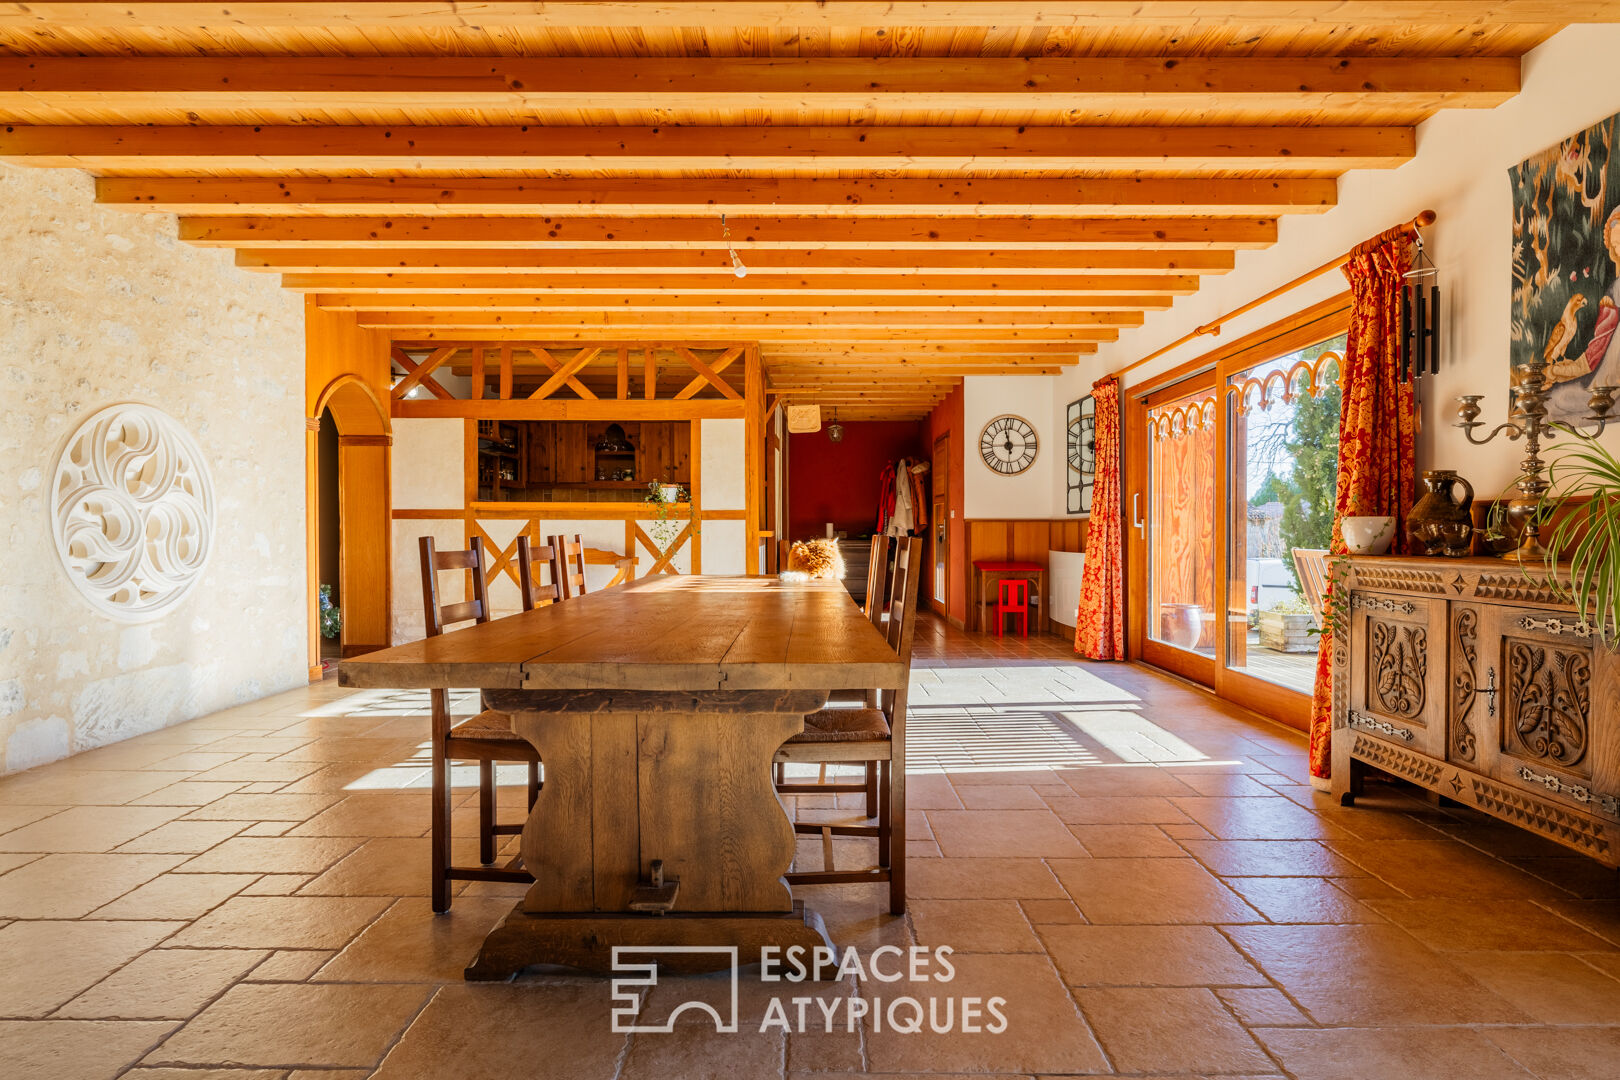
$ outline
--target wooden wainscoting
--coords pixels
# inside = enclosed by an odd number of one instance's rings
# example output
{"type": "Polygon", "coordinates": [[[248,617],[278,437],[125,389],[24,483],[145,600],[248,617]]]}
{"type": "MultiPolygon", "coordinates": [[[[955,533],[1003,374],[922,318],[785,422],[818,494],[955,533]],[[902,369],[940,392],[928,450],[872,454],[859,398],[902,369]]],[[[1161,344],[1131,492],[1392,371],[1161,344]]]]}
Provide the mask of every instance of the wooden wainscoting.
{"type": "MultiPolygon", "coordinates": [[[[1034,562],[1048,568],[1048,551],[1084,552],[1089,518],[1063,518],[1030,520],[972,519],[967,520],[967,539],[965,561],[968,597],[967,612],[969,629],[977,630],[979,603],[977,577],[971,570],[976,560],[1010,560],[1034,562]]],[[[1051,584],[1048,574],[1041,601],[1041,624],[1048,633],[1069,634],[1068,628],[1055,625],[1049,617],[1051,584]]]]}

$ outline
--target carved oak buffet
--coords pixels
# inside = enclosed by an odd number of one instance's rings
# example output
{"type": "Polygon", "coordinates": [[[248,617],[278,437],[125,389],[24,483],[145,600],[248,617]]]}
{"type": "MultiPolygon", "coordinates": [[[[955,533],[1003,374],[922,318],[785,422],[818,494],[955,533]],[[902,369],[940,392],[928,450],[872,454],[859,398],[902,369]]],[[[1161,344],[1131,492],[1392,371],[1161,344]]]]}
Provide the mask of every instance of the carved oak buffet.
{"type": "Polygon", "coordinates": [[[1333,793],[1351,804],[1367,767],[1376,768],[1568,846],[1612,867],[1620,866],[1620,657],[1603,646],[1595,630],[1545,584],[1546,571],[1493,560],[1356,556],[1342,572],[1351,593],[1335,634],[1332,760],[1333,793]]]}

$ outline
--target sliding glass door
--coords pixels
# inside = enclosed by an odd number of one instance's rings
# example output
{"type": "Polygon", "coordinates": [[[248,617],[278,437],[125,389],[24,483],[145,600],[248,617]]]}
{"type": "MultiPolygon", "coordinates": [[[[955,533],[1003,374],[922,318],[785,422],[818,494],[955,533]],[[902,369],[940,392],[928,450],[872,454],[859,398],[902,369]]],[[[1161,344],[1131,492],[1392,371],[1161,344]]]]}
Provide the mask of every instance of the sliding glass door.
{"type": "Polygon", "coordinates": [[[1129,393],[1126,407],[1127,591],[1129,651],[1144,661],[1211,687],[1218,694],[1284,722],[1306,725],[1322,619],[1320,595],[1335,499],[1340,401],[1338,384],[1347,312],[1342,301],[1321,306],[1228,346],[1129,393]]]}

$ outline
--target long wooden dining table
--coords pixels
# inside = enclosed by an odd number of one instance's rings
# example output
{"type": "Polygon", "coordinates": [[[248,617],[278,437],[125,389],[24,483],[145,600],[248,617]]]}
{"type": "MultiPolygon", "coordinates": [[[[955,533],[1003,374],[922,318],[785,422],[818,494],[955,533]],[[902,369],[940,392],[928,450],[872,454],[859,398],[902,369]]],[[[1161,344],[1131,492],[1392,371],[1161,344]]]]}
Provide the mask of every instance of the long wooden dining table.
{"type": "Polygon", "coordinates": [[[838,688],[897,690],[908,676],[898,657],[840,583],[784,583],[775,578],[660,575],[341,662],[338,682],[356,688],[477,688],[540,753],[545,780],[522,830],[520,852],[534,885],[489,936],[466,974],[472,980],[503,979],[530,965],[546,963],[610,972],[613,946],[680,947],[661,961],[669,971],[703,971],[725,966],[713,948],[736,946],[740,964],[751,963],[766,946],[832,946],[817,914],[794,898],[784,877],[794,857],[795,833],[771,774],[774,754],[838,688]]]}

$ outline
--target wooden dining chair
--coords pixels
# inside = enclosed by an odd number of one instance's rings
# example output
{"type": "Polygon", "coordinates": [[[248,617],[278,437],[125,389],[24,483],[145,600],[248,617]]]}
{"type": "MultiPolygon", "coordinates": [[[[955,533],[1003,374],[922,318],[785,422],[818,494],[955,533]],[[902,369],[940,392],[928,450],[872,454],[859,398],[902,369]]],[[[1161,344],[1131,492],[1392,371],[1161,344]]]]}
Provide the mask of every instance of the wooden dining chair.
{"type": "Polygon", "coordinates": [[[633,580],[639,560],[635,555],[621,555],[617,552],[604,549],[584,548],[584,561],[586,566],[611,566],[616,571],[606,587],[611,587],[633,580]]]}
{"type": "MultiPolygon", "coordinates": [[[[494,867],[496,837],[520,833],[523,825],[496,823],[495,763],[522,762],[529,764],[528,802],[531,809],[539,791],[538,752],[513,730],[508,714],[488,709],[456,723],[450,715],[447,689],[430,691],[432,714],[432,903],[435,914],[450,910],[449,882],[456,880],[532,882],[532,878],[514,859],[503,867],[494,867]],[[450,858],[453,838],[451,762],[476,759],[480,768],[479,833],[481,867],[454,866],[450,858]]],[[[490,619],[484,551],[481,538],[474,538],[468,550],[438,551],[432,535],[419,538],[426,637],[440,636],[448,626],[466,622],[485,623],[490,619]],[[449,571],[471,571],[472,599],[450,604],[441,604],[438,574],[449,571]]]]}
{"type": "Polygon", "coordinates": [[[586,574],[585,549],[580,534],[575,534],[571,539],[565,536],[555,535],[550,538],[551,545],[557,550],[562,568],[561,585],[564,599],[586,595],[586,574]]]}
{"type": "Polygon", "coordinates": [[[520,595],[522,610],[527,611],[553,603],[560,603],[564,598],[562,587],[563,573],[560,553],[554,543],[533,547],[527,536],[518,536],[517,541],[517,555],[520,595]],[[546,568],[546,582],[541,582],[535,572],[537,566],[546,568]]]}
{"type": "MultiPolygon", "coordinates": [[[[865,778],[860,782],[827,779],[828,766],[822,764],[818,780],[789,783],[782,762],[776,766],[777,790],[783,794],[833,794],[863,792],[865,796],[865,813],[868,818],[876,817],[878,794],[878,768],[876,762],[867,762],[865,778]]],[[[862,606],[869,619],[881,630],[887,613],[888,564],[892,538],[879,533],[871,538],[866,591],[862,606]]],[[[834,690],[829,700],[829,707],[878,707],[877,691],[862,688],[834,690]]]]}
{"type": "MultiPolygon", "coordinates": [[[[778,761],[823,764],[873,764],[879,772],[877,824],[828,824],[795,822],[795,833],[822,837],[823,863],[820,871],[793,871],[785,877],[794,884],[838,884],[883,881],[889,882],[891,914],[905,913],[905,724],[908,689],[903,685],[899,690],[881,692],[877,708],[828,708],[806,717],[805,731],[786,742],[776,755],[778,761]],[[878,841],[878,866],[857,870],[838,870],[834,857],[834,838],[842,836],[874,837],[878,841]]],[[[921,538],[901,540],[888,593],[889,619],[884,634],[909,674],[915,629],[919,581],[923,568],[921,538]]]]}

